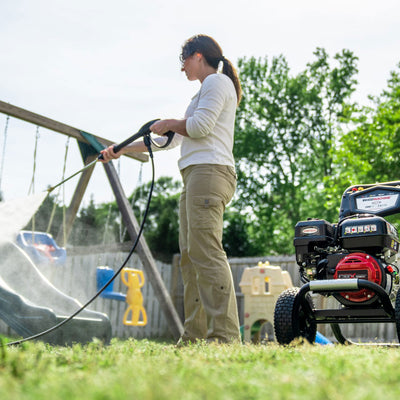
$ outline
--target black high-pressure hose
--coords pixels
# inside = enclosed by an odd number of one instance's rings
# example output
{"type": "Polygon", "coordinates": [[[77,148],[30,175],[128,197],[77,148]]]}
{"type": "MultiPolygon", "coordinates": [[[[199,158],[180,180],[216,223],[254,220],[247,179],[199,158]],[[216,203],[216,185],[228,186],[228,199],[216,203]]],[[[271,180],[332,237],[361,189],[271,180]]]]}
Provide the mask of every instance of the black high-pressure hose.
{"type": "MultiPolygon", "coordinates": [[[[136,248],[143,231],[145,222],[148,214],[150,204],[155,181],[155,171],[153,155],[151,144],[161,148],[167,147],[170,143],[174,135],[174,134],[171,130],[165,134],[168,138],[167,142],[161,146],[158,145],[151,140],[149,127],[157,120],[152,120],[147,123],[140,129],[138,133],[132,136],[123,142],[113,147],[114,152],[118,152],[124,147],[138,138],[142,137],[147,148],[150,156],[152,168],[152,174],[151,185],[145,211],[143,217],[136,239],[127,257],[111,279],[86,303],[74,313],[70,316],[56,325],[46,330],[39,333],[23,339],[7,343],[6,346],[18,345],[24,342],[37,339],[56,330],[70,321],[100,296],[100,295],[114,280],[121,272],[128,262],[136,248]]],[[[48,190],[50,191],[66,181],[65,180],[48,190]]],[[[96,161],[103,158],[101,153],[96,161]]],[[[78,174],[76,173],[67,179],[67,180],[78,174]]],[[[0,343],[0,347],[4,347],[4,343],[0,343]]]]}

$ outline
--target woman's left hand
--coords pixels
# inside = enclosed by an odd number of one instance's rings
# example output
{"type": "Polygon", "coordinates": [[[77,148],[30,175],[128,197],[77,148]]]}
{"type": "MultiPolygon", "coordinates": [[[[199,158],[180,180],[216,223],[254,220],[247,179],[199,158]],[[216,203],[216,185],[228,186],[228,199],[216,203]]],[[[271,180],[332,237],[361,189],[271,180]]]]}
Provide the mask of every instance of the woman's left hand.
{"type": "Polygon", "coordinates": [[[165,134],[165,133],[169,131],[168,122],[168,120],[167,120],[163,119],[165,120],[160,120],[151,125],[150,128],[151,132],[161,136],[165,134]]]}

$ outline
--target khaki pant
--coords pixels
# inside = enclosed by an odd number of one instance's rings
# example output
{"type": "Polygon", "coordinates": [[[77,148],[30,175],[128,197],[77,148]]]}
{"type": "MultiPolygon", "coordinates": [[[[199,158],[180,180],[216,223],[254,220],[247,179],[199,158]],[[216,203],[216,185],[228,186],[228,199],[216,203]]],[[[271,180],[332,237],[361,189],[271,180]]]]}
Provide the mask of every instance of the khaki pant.
{"type": "Polygon", "coordinates": [[[231,342],[240,340],[240,333],[237,306],[232,275],[222,243],[223,215],[227,203],[231,200],[236,188],[236,175],[232,167],[220,165],[200,164],[187,167],[181,171],[184,185],[180,200],[180,236],[179,240],[181,255],[181,266],[184,288],[184,298],[185,320],[182,341],[194,341],[198,339],[206,339],[210,341],[231,342]]]}

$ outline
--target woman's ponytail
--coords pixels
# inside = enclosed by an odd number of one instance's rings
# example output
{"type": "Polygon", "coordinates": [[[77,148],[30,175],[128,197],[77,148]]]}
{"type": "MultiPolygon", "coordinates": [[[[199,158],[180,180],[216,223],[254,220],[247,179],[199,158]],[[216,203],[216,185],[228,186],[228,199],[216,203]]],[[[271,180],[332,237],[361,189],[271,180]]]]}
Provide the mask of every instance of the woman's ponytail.
{"type": "Polygon", "coordinates": [[[231,62],[227,59],[224,57],[222,57],[223,67],[222,72],[229,77],[232,81],[234,85],[236,91],[237,97],[237,106],[240,103],[242,95],[242,91],[240,82],[238,74],[235,68],[231,62]]]}
{"type": "Polygon", "coordinates": [[[212,37],[205,35],[195,35],[187,40],[182,47],[182,52],[180,57],[181,61],[185,60],[189,56],[197,52],[202,54],[209,65],[218,70],[219,63],[222,62],[223,66],[222,73],[228,76],[233,81],[237,96],[237,104],[239,105],[242,95],[242,90],[238,74],[231,61],[225,58],[221,48],[217,42],[212,37]]]}

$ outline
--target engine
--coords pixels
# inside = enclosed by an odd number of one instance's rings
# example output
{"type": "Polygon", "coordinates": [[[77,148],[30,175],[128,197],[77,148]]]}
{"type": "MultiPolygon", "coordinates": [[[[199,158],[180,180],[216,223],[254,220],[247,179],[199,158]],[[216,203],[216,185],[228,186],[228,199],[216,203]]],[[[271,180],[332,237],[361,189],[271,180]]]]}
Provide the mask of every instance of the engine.
{"type": "MultiPolygon", "coordinates": [[[[332,224],[324,220],[312,219],[296,223],[294,244],[296,252],[296,260],[300,268],[300,273],[303,283],[311,280],[338,279],[346,279],[357,278],[371,281],[381,286],[390,295],[394,283],[399,283],[399,278],[397,260],[399,249],[399,242],[398,233],[395,227],[380,216],[369,214],[361,214],[344,218],[337,224],[332,224]]],[[[360,306],[373,304],[377,299],[375,292],[365,289],[355,292],[332,293],[341,304],[348,306],[360,306]]]]}

